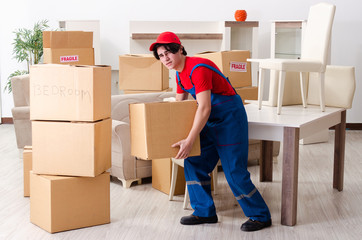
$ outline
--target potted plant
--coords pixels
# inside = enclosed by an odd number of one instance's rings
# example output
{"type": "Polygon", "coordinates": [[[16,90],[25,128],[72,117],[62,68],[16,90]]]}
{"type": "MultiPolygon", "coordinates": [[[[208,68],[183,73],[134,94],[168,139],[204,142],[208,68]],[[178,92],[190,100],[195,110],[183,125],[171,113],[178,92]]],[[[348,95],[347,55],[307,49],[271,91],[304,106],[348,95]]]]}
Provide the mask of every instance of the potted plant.
{"type": "Polygon", "coordinates": [[[41,58],[43,54],[43,36],[42,32],[48,28],[48,20],[42,20],[34,24],[33,29],[28,29],[22,28],[15,31],[14,32],[16,36],[13,43],[14,47],[13,50],[14,58],[20,63],[26,61],[27,63],[27,70],[17,70],[8,76],[8,81],[5,86],[4,91],[8,90],[8,94],[12,92],[11,79],[12,77],[20,75],[28,74],[29,72],[30,65],[40,63],[41,58]]]}

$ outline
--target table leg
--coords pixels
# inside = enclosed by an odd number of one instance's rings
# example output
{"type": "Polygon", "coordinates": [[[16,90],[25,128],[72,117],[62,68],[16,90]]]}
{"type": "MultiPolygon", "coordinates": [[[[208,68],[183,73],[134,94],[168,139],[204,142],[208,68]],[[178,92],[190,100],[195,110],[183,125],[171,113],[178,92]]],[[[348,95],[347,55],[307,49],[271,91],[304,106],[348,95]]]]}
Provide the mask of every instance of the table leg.
{"type": "Polygon", "coordinates": [[[271,141],[261,140],[260,160],[260,182],[271,182],[273,178],[273,141],[271,141]]]}
{"type": "Polygon", "coordinates": [[[299,149],[299,128],[288,127],[284,127],[283,146],[283,159],[282,182],[282,194],[281,217],[281,224],[284,225],[292,226],[296,224],[297,214],[298,176],[299,149]]]}
{"type": "Polygon", "coordinates": [[[346,110],[344,110],[341,114],[341,123],[335,126],[335,133],[334,154],[334,165],[333,184],[333,188],[335,188],[339,191],[343,191],[344,173],[344,168],[345,148],[345,144],[346,122],[346,110]]]}

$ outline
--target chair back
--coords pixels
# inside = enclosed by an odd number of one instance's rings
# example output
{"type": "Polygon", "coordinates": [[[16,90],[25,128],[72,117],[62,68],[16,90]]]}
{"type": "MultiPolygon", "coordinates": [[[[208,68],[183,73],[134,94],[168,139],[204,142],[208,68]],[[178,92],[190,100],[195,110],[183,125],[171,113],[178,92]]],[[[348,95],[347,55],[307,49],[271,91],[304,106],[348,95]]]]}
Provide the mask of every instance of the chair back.
{"type": "Polygon", "coordinates": [[[322,62],[324,69],[327,63],[329,46],[330,46],[331,33],[335,12],[335,5],[327,3],[320,3],[310,7],[306,30],[303,39],[302,47],[301,52],[301,59],[316,60],[322,62]]]}

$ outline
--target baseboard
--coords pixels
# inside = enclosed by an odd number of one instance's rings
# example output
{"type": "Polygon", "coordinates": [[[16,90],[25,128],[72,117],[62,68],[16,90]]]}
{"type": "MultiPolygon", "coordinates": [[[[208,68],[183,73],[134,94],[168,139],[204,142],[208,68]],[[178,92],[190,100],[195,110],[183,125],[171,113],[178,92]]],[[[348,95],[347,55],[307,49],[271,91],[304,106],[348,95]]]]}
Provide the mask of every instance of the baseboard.
{"type": "Polygon", "coordinates": [[[362,130],[362,123],[346,123],[346,129],[349,130],[362,130]]]}
{"type": "MultiPolygon", "coordinates": [[[[362,123],[346,123],[346,130],[362,130],[362,123]]],[[[333,130],[335,129],[335,126],[332,127],[328,129],[333,130]]]]}
{"type": "Polygon", "coordinates": [[[1,123],[4,124],[13,124],[13,118],[1,118],[1,123]]]}

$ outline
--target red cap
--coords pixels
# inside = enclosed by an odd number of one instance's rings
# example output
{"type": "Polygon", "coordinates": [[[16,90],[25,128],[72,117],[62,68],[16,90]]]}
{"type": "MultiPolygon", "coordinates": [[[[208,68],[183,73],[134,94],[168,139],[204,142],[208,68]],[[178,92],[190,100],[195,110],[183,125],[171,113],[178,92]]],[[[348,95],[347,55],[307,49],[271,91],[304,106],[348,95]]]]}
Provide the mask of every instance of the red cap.
{"type": "Polygon", "coordinates": [[[156,42],[152,43],[149,49],[151,51],[153,51],[154,46],[159,43],[162,44],[174,43],[181,44],[181,43],[177,35],[172,32],[164,32],[160,34],[157,39],[156,42]]]}

